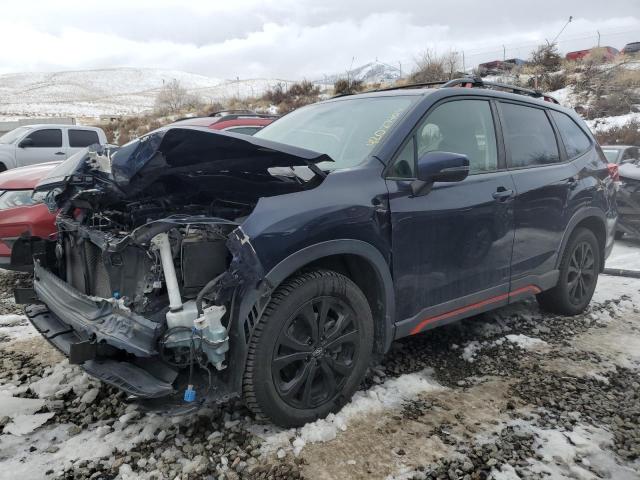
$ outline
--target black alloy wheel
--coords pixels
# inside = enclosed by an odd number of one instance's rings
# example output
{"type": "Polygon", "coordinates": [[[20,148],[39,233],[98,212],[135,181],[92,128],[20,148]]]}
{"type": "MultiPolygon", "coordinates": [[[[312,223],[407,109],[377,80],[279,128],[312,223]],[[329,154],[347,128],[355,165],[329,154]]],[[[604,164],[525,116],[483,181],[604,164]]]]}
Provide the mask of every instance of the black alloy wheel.
{"type": "Polygon", "coordinates": [[[283,326],[274,348],[271,366],[274,383],[278,393],[285,402],[295,408],[312,409],[334,399],[339,394],[356,364],[360,341],[356,314],[343,300],[333,297],[317,297],[307,302],[296,311],[283,326]]]}

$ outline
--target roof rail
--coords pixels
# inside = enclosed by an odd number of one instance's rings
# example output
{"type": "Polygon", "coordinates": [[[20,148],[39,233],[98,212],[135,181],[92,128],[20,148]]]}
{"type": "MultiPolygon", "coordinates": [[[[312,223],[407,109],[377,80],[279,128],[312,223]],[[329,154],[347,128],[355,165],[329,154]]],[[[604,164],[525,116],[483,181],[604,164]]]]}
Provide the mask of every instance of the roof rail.
{"type": "Polygon", "coordinates": [[[524,95],[536,98],[541,98],[546,101],[557,104],[560,104],[556,99],[543,93],[542,91],[525,88],[512,85],[495,82],[486,82],[481,78],[476,76],[474,77],[469,77],[454,79],[443,84],[441,88],[454,87],[479,88],[493,89],[501,91],[507,91],[513,93],[524,95]]]}
{"type": "Polygon", "coordinates": [[[454,79],[447,81],[440,81],[417,83],[395,86],[374,90],[375,92],[415,88],[426,88],[438,86],[441,88],[460,87],[469,88],[483,88],[509,92],[528,96],[536,98],[541,98],[546,101],[557,104],[560,103],[554,98],[549,96],[538,90],[529,89],[512,85],[494,82],[486,82],[481,77],[475,76],[473,77],[465,77],[454,79]]]}

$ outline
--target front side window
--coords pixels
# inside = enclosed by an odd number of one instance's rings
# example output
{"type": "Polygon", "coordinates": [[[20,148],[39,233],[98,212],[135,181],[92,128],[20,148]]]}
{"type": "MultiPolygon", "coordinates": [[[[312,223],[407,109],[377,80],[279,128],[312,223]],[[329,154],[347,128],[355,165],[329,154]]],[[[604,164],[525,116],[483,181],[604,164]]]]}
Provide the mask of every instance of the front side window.
{"type": "Polygon", "coordinates": [[[554,132],[544,110],[537,108],[507,103],[501,103],[501,109],[503,116],[503,128],[505,139],[510,155],[509,167],[518,168],[556,163],[560,161],[559,152],[554,132]]]}
{"type": "Polygon", "coordinates": [[[363,162],[375,147],[386,139],[387,135],[413,103],[421,97],[409,95],[396,95],[375,97],[357,97],[310,105],[294,111],[270,124],[255,134],[256,137],[279,142],[327,154],[334,162],[322,162],[317,165],[324,170],[348,168],[363,162]]]}
{"type": "Polygon", "coordinates": [[[419,126],[416,134],[418,158],[429,152],[438,151],[457,153],[466,155],[470,163],[470,174],[494,171],[498,168],[496,139],[492,114],[489,102],[484,100],[458,100],[445,103],[435,108],[419,126]]]}
{"type": "Polygon", "coordinates": [[[29,147],[44,148],[53,148],[62,147],[62,133],[60,129],[41,129],[33,132],[26,137],[25,140],[29,139],[31,142],[29,147]]]}
{"type": "Polygon", "coordinates": [[[567,115],[563,113],[555,111],[551,111],[551,114],[555,121],[566,150],[567,155],[569,159],[575,158],[588,150],[591,146],[591,141],[584,131],[567,115]]]}
{"type": "Polygon", "coordinates": [[[87,147],[94,144],[99,144],[99,140],[97,132],[90,130],[73,129],[69,129],[69,143],[70,147],[87,147]]]}

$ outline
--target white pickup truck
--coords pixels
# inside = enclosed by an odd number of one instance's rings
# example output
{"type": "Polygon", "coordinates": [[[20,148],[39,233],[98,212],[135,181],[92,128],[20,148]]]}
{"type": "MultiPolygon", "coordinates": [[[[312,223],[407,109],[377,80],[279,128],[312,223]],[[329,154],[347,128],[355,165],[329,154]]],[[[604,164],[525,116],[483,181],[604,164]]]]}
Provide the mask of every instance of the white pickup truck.
{"type": "Polygon", "coordinates": [[[64,160],[71,155],[92,144],[107,144],[105,132],[101,128],[70,125],[38,124],[19,127],[5,134],[0,137],[0,171],[40,163],[64,160]]]}

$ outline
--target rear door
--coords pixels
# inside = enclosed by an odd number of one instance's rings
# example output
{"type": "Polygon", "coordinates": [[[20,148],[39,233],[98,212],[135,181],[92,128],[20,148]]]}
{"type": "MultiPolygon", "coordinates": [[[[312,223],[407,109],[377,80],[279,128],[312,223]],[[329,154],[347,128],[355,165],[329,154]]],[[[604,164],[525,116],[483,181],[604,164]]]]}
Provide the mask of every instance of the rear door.
{"type": "Polygon", "coordinates": [[[508,295],[513,237],[513,198],[515,187],[510,174],[504,167],[502,143],[495,127],[496,112],[487,98],[470,98],[448,100],[434,107],[417,126],[414,132],[397,154],[387,174],[392,225],[393,266],[396,294],[396,314],[400,321],[397,326],[397,337],[412,334],[467,315],[504,304],[508,295]],[[435,183],[420,195],[414,195],[411,188],[417,158],[431,151],[445,151],[466,154],[470,161],[470,174],[464,181],[456,183],[435,183]]]}
{"type": "Polygon", "coordinates": [[[47,162],[63,160],[66,158],[66,152],[63,143],[63,133],[61,128],[45,128],[34,130],[23,139],[18,145],[16,149],[16,160],[17,166],[22,166],[47,162]]]}
{"type": "Polygon", "coordinates": [[[68,128],[68,134],[69,146],[67,150],[68,155],[71,155],[79,151],[84,148],[94,144],[99,144],[100,142],[98,134],[96,131],[76,128],[68,128]]]}
{"type": "Polygon", "coordinates": [[[558,253],[570,216],[570,204],[573,192],[577,185],[577,167],[567,160],[547,109],[529,104],[501,101],[499,104],[507,157],[507,164],[513,177],[517,194],[515,201],[515,237],[512,266],[512,292],[528,288],[544,289],[555,284],[557,278],[556,263],[558,253]]]}

